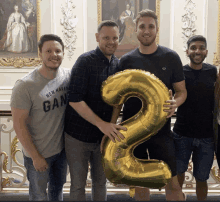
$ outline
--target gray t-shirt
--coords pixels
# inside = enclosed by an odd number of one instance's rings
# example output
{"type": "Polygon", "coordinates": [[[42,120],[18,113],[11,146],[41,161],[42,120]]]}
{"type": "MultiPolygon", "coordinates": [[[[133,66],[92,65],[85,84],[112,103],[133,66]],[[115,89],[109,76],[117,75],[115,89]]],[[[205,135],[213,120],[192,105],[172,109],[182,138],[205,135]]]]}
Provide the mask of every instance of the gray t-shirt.
{"type": "MultiPolygon", "coordinates": [[[[29,110],[29,114],[28,127],[30,133],[32,137],[33,142],[41,155],[45,158],[50,157],[58,153],[63,149],[64,145],[63,140],[64,118],[66,106],[68,102],[67,97],[67,93],[69,85],[70,75],[70,70],[59,67],[58,71],[57,76],[51,80],[44,78],[39,72],[37,68],[16,82],[14,87],[12,91],[11,101],[10,106],[16,108],[21,109],[25,109],[29,110]]],[[[23,149],[25,156],[30,157],[28,153],[23,149]]]]}

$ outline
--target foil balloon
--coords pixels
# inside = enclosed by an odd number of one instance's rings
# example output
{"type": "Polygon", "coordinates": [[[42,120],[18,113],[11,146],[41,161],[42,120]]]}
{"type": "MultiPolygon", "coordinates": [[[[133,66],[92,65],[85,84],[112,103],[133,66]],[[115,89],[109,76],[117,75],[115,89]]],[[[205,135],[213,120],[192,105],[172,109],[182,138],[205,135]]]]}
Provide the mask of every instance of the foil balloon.
{"type": "Polygon", "coordinates": [[[171,172],[167,164],[162,161],[156,160],[137,159],[133,154],[134,148],[141,143],[149,139],[159,131],[166,122],[167,112],[163,112],[165,101],[169,100],[169,92],[165,84],[152,74],[142,70],[124,70],[126,71],[119,72],[111,76],[105,81],[103,83],[101,91],[103,100],[110,105],[115,106],[123,104],[130,97],[137,97],[141,99],[142,103],[142,108],[138,113],[129,119],[121,123],[121,125],[127,128],[127,131],[119,130],[126,137],[120,142],[116,141],[116,143],[112,142],[109,138],[105,138],[103,145],[102,160],[106,176],[109,181],[116,184],[125,184],[131,186],[136,186],[154,188],[161,188],[167,184],[171,177],[171,172]]]}

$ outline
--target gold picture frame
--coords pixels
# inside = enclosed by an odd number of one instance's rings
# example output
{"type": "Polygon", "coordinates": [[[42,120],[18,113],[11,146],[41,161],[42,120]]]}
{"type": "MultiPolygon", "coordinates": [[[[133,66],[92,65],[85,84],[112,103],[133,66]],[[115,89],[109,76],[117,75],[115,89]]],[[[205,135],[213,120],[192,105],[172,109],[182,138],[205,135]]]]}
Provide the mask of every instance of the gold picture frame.
{"type": "MultiPolygon", "coordinates": [[[[98,0],[98,9],[97,17],[98,19],[98,24],[100,24],[102,20],[107,20],[108,18],[102,16],[104,6],[106,6],[102,4],[107,2],[109,4],[106,9],[111,12],[111,5],[110,1],[104,0],[98,0]]],[[[134,42],[133,44],[135,45],[124,46],[126,45],[121,45],[120,41],[119,44],[117,51],[116,50],[115,55],[119,58],[127,52],[128,52],[136,48],[137,46],[134,42]]],[[[123,4],[123,1],[124,1],[124,4],[129,4],[133,3],[133,11],[137,13],[138,12],[141,10],[141,6],[145,9],[146,8],[142,6],[145,5],[143,4],[144,0],[124,0],[119,3],[123,4]]],[[[154,0],[154,8],[156,8],[151,10],[155,10],[156,14],[158,18],[158,28],[160,25],[160,0],[154,0]]],[[[115,12],[113,11],[112,17],[109,20],[111,19],[116,21],[117,22],[119,21],[118,19],[120,18],[119,16],[121,12],[122,11],[115,12]],[[115,15],[115,13],[117,13],[116,15],[118,15],[117,21],[114,19],[113,15],[115,15]]],[[[157,34],[156,41],[157,45],[159,42],[159,32],[157,34]]],[[[116,2],[118,4],[119,1],[113,1],[116,2]]],[[[120,9],[117,6],[118,10],[120,9]]],[[[151,0],[151,4],[152,2],[152,0],[151,0]]],[[[121,38],[120,40],[122,41],[121,38]]],[[[114,10],[114,8],[112,9],[114,10]]],[[[131,9],[131,6],[130,7],[131,9]]],[[[105,13],[106,15],[106,12],[105,13]]],[[[120,25],[120,22],[119,23],[120,25]]]]}
{"type": "Polygon", "coordinates": [[[214,54],[213,65],[218,66],[220,66],[220,1],[218,1],[218,27],[217,31],[218,30],[217,34],[217,38],[216,51],[214,54]]]}
{"type": "MultiPolygon", "coordinates": [[[[1,19],[4,25],[5,23],[4,30],[5,30],[0,39],[0,66],[4,67],[5,66],[12,66],[17,68],[21,68],[25,66],[31,67],[32,66],[36,66],[41,64],[41,60],[38,55],[38,51],[37,44],[40,38],[41,29],[40,24],[40,0],[11,0],[6,2],[2,2],[2,6],[0,3],[0,13],[6,14],[9,20],[3,19],[2,20],[0,14],[0,23],[1,19]],[[7,50],[11,43],[7,46],[7,42],[11,40],[12,41],[16,36],[12,31],[10,32],[13,28],[12,22],[10,27],[8,26],[13,11],[15,14],[16,6],[18,7],[18,12],[21,13],[21,19],[23,19],[23,25],[25,21],[26,31],[26,38],[28,41],[28,51],[22,52],[16,52],[15,48],[11,51],[7,50]],[[6,37],[11,37],[10,40],[6,37]],[[12,12],[12,8],[14,9],[12,12]],[[30,24],[29,22],[30,19],[30,24]]],[[[3,29],[1,26],[0,34],[3,29]]],[[[19,47],[21,46],[16,46],[19,47]]]]}

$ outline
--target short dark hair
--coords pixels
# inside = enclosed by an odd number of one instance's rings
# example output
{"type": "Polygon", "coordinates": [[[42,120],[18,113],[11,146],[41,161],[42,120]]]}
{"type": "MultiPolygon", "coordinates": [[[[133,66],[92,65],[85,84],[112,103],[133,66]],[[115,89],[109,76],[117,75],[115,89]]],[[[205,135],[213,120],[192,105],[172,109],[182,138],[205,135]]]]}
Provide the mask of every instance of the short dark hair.
{"type": "Polygon", "coordinates": [[[42,52],[42,48],[44,43],[48,41],[56,41],[60,43],[62,47],[63,52],[64,50],[64,44],[62,40],[59,36],[52,34],[46,34],[41,36],[39,41],[38,44],[39,51],[42,52]]]}
{"type": "Polygon", "coordinates": [[[103,26],[112,27],[120,27],[118,25],[115,21],[109,20],[104,20],[106,21],[102,21],[98,26],[98,27],[97,31],[100,32],[100,30],[101,30],[103,26]]]}
{"type": "Polygon", "coordinates": [[[187,49],[189,49],[191,43],[197,41],[201,41],[205,43],[205,47],[207,47],[207,42],[205,37],[201,35],[195,35],[191,37],[190,37],[187,42],[187,49]]]}
{"type": "Polygon", "coordinates": [[[135,18],[136,26],[137,28],[138,22],[139,21],[141,17],[151,17],[155,20],[156,24],[156,27],[158,27],[158,19],[156,14],[153,10],[147,9],[140,11],[137,15],[136,20],[135,18]]]}

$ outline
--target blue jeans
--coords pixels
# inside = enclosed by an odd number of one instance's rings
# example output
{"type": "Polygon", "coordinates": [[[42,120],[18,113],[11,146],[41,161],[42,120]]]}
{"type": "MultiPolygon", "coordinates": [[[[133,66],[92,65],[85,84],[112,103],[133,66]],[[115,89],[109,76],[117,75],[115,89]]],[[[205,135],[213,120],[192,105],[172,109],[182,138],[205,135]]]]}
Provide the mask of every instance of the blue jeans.
{"type": "Polygon", "coordinates": [[[64,148],[61,152],[55,155],[45,159],[47,161],[48,165],[48,169],[44,172],[39,172],[35,170],[32,159],[27,157],[24,154],[24,166],[26,167],[27,171],[27,177],[29,181],[29,200],[34,201],[46,201],[47,199],[51,201],[62,201],[63,199],[63,185],[66,181],[67,167],[67,163],[66,158],[65,151],[64,148]],[[48,197],[46,192],[47,186],[47,182],[48,184],[48,197]]]}
{"type": "Polygon", "coordinates": [[[212,138],[193,138],[182,136],[174,132],[173,131],[173,136],[175,145],[175,149],[177,165],[177,174],[181,174],[187,171],[189,162],[192,153],[193,171],[193,176],[194,176],[196,180],[203,182],[209,179],[209,176],[211,168],[213,163],[214,157],[214,139],[212,138]]]}
{"type": "Polygon", "coordinates": [[[89,143],[80,141],[72,137],[65,133],[65,147],[67,159],[69,166],[71,180],[70,197],[70,201],[86,201],[85,190],[86,183],[88,171],[88,162],[90,162],[91,171],[92,185],[92,201],[104,201],[107,199],[106,194],[106,179],[102,164],[102,156],[100,150],[100,143],[89,143]]]}

